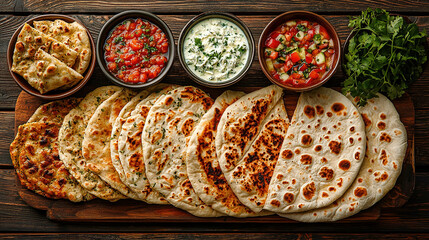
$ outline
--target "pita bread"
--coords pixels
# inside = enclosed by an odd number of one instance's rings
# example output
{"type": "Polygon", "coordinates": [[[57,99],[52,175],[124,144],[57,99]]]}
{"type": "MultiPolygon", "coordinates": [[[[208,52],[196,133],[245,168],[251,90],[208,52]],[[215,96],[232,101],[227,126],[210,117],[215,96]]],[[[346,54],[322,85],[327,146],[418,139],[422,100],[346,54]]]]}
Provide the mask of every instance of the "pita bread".
{"type": "Polygon", "coordinates": [[[45,197],[55,199],[69,199],[70,201],[77,202],[90,200],[95,198],[79,185],[79,184],[69,173],[59,158],[57,138],[61,124],[53,122],[48,123],[40,122],[32,122],[19,126],[17,135],[10,147],[11,158],[12,158],[20,180],[22,185],[45,197]]]}
{"type": "Polygon", "coordinates": [[[205,217],[222,216],[199,199],[192,186],[187,175],[186,164],[185,159],[186,149],[189,139],[202,116],[206,113],[213,103],[213,100],[205,93],[199,89],[191,86],[187,86],[177,88],[158,99],[151,108],[147,116],[142,136],[142,143],[147,177],[153,189],[164,195],[169,203],[176,207],[183,209],[196,216],[205,217]]]}
{"type": "Polygon", "coordinates": [[[115,93],[101,104],[98,107],[89,121],[84,134],[84,138],[82,142],[82,153],[86,161],[87,167],[104,181],[127,197],[138,199],[135,193],[134,193],[125,185],[121,181],[119,176],[112,163],[110,151],[110,142],[112,126],[121,110],[137,93],[127,89],[124,89],[115,93]]]}
{"type": "MultiPolygon", "coordinates": [[[[358,108],[365,122],[366,135],[368,139],[366,153],[363,163],[357,177],[351,186],[344,195],[333,203],[326,207],[306,212],[280,215],[297,221],[310,222],[322,222],[339,220],[353,215],[372,206],[383,198],[394,186],[401,172],[403,160],[405,156],[407,147],[407,138],[406,131],[394,106],[385,96],[378,94],[378,97],[369,100],[366,106],[358,108]]],[[[352,101],[354,100],[349,96],[352,101]]]]}
{"type": "Polygon", "coordinates": [[[311,91],[302,93],[300,97],[285,140],[282,146],[280,155],[269,188],[269,194],[264,209],[279,213],[286,213],[304,211],[326,206],[330,204],[343,195],[348,188],[353,182],[361,166],[365,150],[365,129],[363,121],[357,109],[345,96],[334,90],[322,87],[311,91]]]}
{"type": "Polygon", "coordinates": [[[244,96],[227,108],[223,114],[218,126],[218,131],[216,137],[216,149],[220,166],[221,169],[232,190],[241,202],[253,211],[259,213],[264,205],[270,179],[276,163],[281,145],[285,137],[289,122],[282,97],[283,90],[279,86],[273,85],[248,94],[244,96]]]}
{"type": "Polygon", "coordinates": [[[43,94],[50,91],[54,90],[66,85],[72,85],[76,83],[84,77],[78,73],[59,60],[40,49],[35,53],[34,59],[24,60],[18,63],[12,70],[22,76],[27,80],[29,84],[43,94]]]}
{"type": "Polygon", "coordinates": [[[97,108],[106,100],[114,94],[124,89],[116,86],[105,86],[98,88],[86,95],[86,96],[76,108],[72,109],[68,115],[65,118],[60,130],[58,139],[59,143],[59,150],[60,158],[63,162],[74,178],[76,178],[80,184],[92,194],[102,199],[112,201],[116,201],[127,197],[112,188],[100,178],[100,177],[90,170],[85,159],[82,154],[82,143],[87,125],[97,108]]]}
{"type": "Polygon", "coordinates": [[[85,28],[76,22],[68,23],[62,20],[57,20],[53,21],[34,21],[33,24],[36,29],[64,44],[78,53],[78,57],[74,66],[73,69],[77,71],[78,73],[83,74],[86,70],[89,65],[91,58],[91,47],[89,37],[87,32],[85,28]]]}
{"type": "Polygon", "coordinates": [[[164,197],[158,192],[152,189],[146,175],[144,163],[141,137],[147,115],[150,109],[157,100],[159,98],[178,86],[172,85],[167,85],[163,84],[153,89],[155,92],[151,94],[146,98],[138,103],[135,108],[130,114],[130,115],[124,122],[119,136],[118,147],[118,153],[122,168],[124,172],[124,177],[123,182],[134,191],[139,193],[139,197],[146,202],[153,204],[168,204],[164,197]]]}
{"type": "Polygon", "coordinates": [[[53,122],[61,124],[68,113],[79,104],[82,98],[68,98],[66,99],[54,101],[41,105],[34,113],[27,122],[53,122]]]}
{"type": "Polygon", "coordinates": [[[215,140],[218,124],[223,113],[227,107],[236,101],[245,94],[242,92],[226,91],[218,97],[213,105],[210,109],[201,119],[190,139],[186,158],[187,172],[192,185],[195,191],[203,201],[217,211],[230,216],[239,217],[252,217],[271,214],[273,213],[258,214],[243,205],[235,195],[229,186],[220,168],[216,153],[215,140]]]}

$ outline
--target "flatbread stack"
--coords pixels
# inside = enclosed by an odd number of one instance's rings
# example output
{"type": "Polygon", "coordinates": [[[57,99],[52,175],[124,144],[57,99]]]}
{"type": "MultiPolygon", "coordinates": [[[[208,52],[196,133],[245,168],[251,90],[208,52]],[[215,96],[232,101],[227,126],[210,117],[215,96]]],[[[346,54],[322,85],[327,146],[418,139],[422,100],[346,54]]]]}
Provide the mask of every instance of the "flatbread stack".
{"type": "Polygon", "coordinates": [[[58,151],[58,133],[65,116],[71,109],[78,105],[81,99],[72,98],[68,99],[52,102],[39,107],[26,124],[19,126],[17,135],[10,147],[11,157],[19,178],[22,185],[35,192],[43,196],[54,199],[67,199],[74,202],[86,201],[95,198],[83,188],[79,184],[70,174],[60,159],[58,151]]]}
{"type": "Polygon", "coordinates": [[[28,83],[42,94],[58,89],[64,90],[70,88],[79,82],[83,77],[82,75],[88,67],[91,55],[90,43],[88,35],[83,27],[75,22],[71,23],[67,23],[61,20],[56,20],[54,25],[52,21],[34,21],[35,29],[28,24],[24,24],[23,28],[18,36],[13,57],[12,71],[22,76],[28,83]],[[57,29],[59,24],[64,31],[55,31],[52,29],[57,29]]]}
{"type": "Polygon", "coordinates": [[[355,107],[356,99],[351,99],[331,89],[321,88],[302,93],[290,123],[285,109],[283,89],[273,85],[249,93],[226,91],[214,100],[206,93],[196,87],[159,84],[138,93],[118,86],[106,86],[95,89],[82,99],[71,99],[53,102],[40,106],[26,124],[19,127],[17,136],[10,148],[11,157],[22,185],[47,198],[86,201],[96,197],[110,201],[130,198],[150,204],[169,204],[200,217],[212,217],[229,216],[243,218],[277,214],[283,217],[306,222],[319,222],[334,221],[351,216],[381,200],[394,185],[400,173],[407,148],[406,131],[392,103],[382,95],[370,100],[365,107],[355,107]]]}

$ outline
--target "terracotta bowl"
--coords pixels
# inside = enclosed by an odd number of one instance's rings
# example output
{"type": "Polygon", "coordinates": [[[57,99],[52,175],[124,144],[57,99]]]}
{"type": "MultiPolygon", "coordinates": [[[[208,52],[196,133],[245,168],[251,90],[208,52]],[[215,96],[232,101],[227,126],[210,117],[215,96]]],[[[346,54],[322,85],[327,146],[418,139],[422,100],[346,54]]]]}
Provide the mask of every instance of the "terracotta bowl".
{"type": "Polygon", "coordinates": [[[30,85],[22,76],[11,71],[13,60],[13,55],[17,38],[24,24],[21,25],[15,32],[9,42],[7,53],[7,60],[9,71],[15,81],[23,90],[32,95],[43,99],[50,100],[54,100],[64,98],[69,96],[75,93],[79,90],[86,84],[93,73],[96,61],[95,50],[95,45],[92,37],[88,29],[78,20],[69,16],[56,14],[50,14],[46,15],[42,15],[31,19],[25,22],[32,26],[34,20],[35,21],[48,20],[53,21],[59,19],[69,23],[76,21],[86,29],[90,42],[92,52],[91,57],[90,63],[87,69],[83,75],[84,77],[82,80],[71,88],[66,90],[54,90],[44,94],[42,94],[37,90],[30,85]]]}
{"type": "Polygon", "coordinates": [[[341,54],[342,50],[340,40],[338,35],[334,27],[323,17],[317,14],[311,12],[305,11],[291,11],[282,14],[273,19],[265,28],[262,33],[259,40],[258,45],[258,57],[260,65],[263,71],[266,76],[272,83],[276,84],[285,89],[298,92],[308,91],[316,88],[322,85],[328,81],[334,74],[338,68],[340,64],[341,54]],[[268,38],[269,34],[282,24],[290,20],[295,20],[293,19],[298,19],[311,21],[316,22],[323,26],[327,31],[332,39],[334,43],[334,48],[335,52],[332,65],[319,82],[313,85],[305,87],[293,87],[282,83],[277,80],[268,72],[265,60],[264,52],[265,44],[265,40],[268,38]]]}
{"type": "Polygon", "coordinates": [[[98,64],[106,77],[115,84],[125,87],[136,89],[142,89],[158,83],[166,76],[172,65],[174,60],[175,52],[175,48],[174,37],[170,29],[166,23],[161,19],[155,15],[151,13],[143,11],[137,10],[131,10],[122,12],[114,16],[105,23],[101,30],[97,40],[97,47],[96,45],[97,53],[96,52],[98,64]],[[149,80],[145,83],[127,83],[113,75],[108,69],[104,55],[104,46],[107,38],[111,35],[112,29],[125,20],[130,19],[135,19],[140,18],[149,21],[157,26],[165,33],[168,38],[169,48],[167,55],[168,61],[164,67],[161,72],[156,78],[149,80]]]}

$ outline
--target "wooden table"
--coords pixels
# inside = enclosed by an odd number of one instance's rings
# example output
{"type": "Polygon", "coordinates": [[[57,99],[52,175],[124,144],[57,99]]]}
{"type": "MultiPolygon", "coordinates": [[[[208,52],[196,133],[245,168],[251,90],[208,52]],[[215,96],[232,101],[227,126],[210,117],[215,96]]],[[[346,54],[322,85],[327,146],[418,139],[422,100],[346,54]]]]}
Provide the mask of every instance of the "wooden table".
{"type": "MultiPolygon", "coordinates": [[[[407,15],[419,25],[420,29],[429,32],[429,0],[358,1],[346,0],[311,1],[296,0],[292,1],[230,1],[226,0],[205,2],[201,0],[189,1],[147,1],[113,0],[109,1],[33,0],[0,0],[0,76],[0,231],[1,237],[11,236],[32,239],[39,237],[55,239],[59,237],[73,239],[89,236],[93,238],[179,238],[225,239],[246,238],[250,239],[273,238],[336,238],[341,239],[349,237],[360,238],[388,238],[429,237],[429,199],[429,67],[418,80],[408,91],[414,101],[416,118],[415,133],[416,186],[413,195],[403,208],[383,209],[381,216],[377,222],[308,224],[297,223],[289,224],[254,224],[220,223],[216,224],[194,223],[120,223],[114,224],[108,223],[74,224],[53,222],[47,219],[43,211],[35,210],[24,203],[18,195],[14,172],[9,154],[9,145],[14,137],[14,111],[16,99],[21,90],[13,81],[7,69],[6,50],[10,38],[19,25],[33,16],[49,13],[60,13],[72,15],[82,21],[95,39],[103,24],[113,15],[119,12],[132,9],[146,10],[155,13],[169,25],[177,41],[180,31],[187,21],[200,12],[209,11],[222,11],[234,13],[248,25],[257,41],[265,25],[275,16],[288,10],[304,10],[313,11],[326,17],[336,28],[343,43],[350,31],[347,27],[349,15],[356,15],[368,7],[380,7],[392,12],[407,15]]],[[[255,56],[251,70],[237,86],[265,86],[270,83],[263,74],[255,56]]],[[[193,83],[176,60],[165,81],[184,85],[193,83]]],[[[89,84],[99,84],[107,81],[97,66],[89,84]]],[[[339,86],[344,77],[342,72],[338,71],[327,86],[339,86]]]]}

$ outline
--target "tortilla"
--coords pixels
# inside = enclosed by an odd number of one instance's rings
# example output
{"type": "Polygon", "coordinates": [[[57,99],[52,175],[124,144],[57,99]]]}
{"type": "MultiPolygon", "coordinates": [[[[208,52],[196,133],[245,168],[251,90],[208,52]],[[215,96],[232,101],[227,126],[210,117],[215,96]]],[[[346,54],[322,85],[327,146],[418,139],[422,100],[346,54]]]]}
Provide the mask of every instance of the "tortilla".
{"type": "Polygon", "coordinates": [[[64,43],[66,45],[78,53],[78,57],[74,66],[72,68],[82,75],[86,70],[89,65],[91,58],[91,49],[90,40],[87,32],[85,28],[76,22],[68,23],[62,20],[56,20],[54,21],[34,21],[33,24],[35,28],[60,42],[64,43]]]}
{"type": "Polygon", "coordinates": [[[150,109],[156,101],[159,98],[175,88],[178,87],[174,85],[161,84],[150,90],[155,92],[151,94],[146,98],[139,102],[124,122],[119,135],[118,144],[118,156],[120,160],[120,163],[124,172],[122,181],[134,191],[137,192],[140,198],[148,203],[155,204],[168,204],[164,197],[158,192],[152,189],[146,175],[143,157],[143,152],[142,148],[141,137],[147,115],[150,109]]]}
{"type": "Polygon", "coordinates": [[[40,49],[35,53],[34,59],[24,60],[18,63],[12,70],[22,76],[27,80],[29,84],[43,94],[50,91],[61,87],[65,85],[71,85],[78,82],[84,77],[78,73],[59,60],[40,49]]]}
{"type": "MultiPolygon", "coordinates": [[[[369,100],[366,106],[358,108],[365,122],[366,135],[368,139],[366,153],[363,163],[357,177],[351,186],[343,196],[328,206],[303,213],[283,214],[281,216],[304,222],[317,222],[336,221],[353,215],[372,206],[383,198],[395,185],[397,179],[401,173],[402,165],[407,149],[407,136],[405,126],[400,122],[400,117],[391,101],[379,93],[378,97],[369,100]]],[[[353,102],[357,106],[357,100],[353,102]]],[[[349,95],[349,100],[353,100],[349,95]]]]}
{"type": "Polygon", "coordinates": [[[164,195],[169,203],[176,207],[183,209],[196,216],[205,217],[209,217],[222,216],[217,212],[200,200],[198,196],[193,189],[188,177],[185,159],[186,149],[189,139],[202,116],[206,113],[213,103],[213,100],[205,93],[199,89],[191,86],[187,86],[177,88],[158,99],[151,108],[147,116],[142,136],[142,143],[147,177],[153,189],[164,195]]]}
{"type": "Polygon", "coordinates": [[[127,197],[112,188],[97,175],[88,168],[86,161],[82,154],[82,142],[84,139],[84,133],[88,123],[98,106],[114,94],[124,89],[116,86],[104,86],[98,88],[86,95],[86,96],[77,107],[70,111],[70,112],[65,118],[60,130],[58,139],[59,145],[59,152],[60,158],[72,175],[86,189],[92,194],[102,199],[112,201],[116,201],[127,197]]]}
{"type": "Polygon", "coordinates": [[[51,122],[47,123],[41,122],[32,122],[19,126],[17,135],[10,147],[11,158],[12,158],[20,180],[22,185],[45,197],[55,199],[67,199],[74,202],[86,201],[95,198],[83,188],[79,184],[69,173],[59,158],[57,138],[61,123],[51,122]]]}
{"type": "Polygon", "coordinates": [[[36,110],[27,122],[53,122],[61,124],[68,113],[79,104],[82,98],[69,98],[61,100],[53,101],[42,105],[36,110]]]}
{"type": "Polygon", "coordinates": [[[110,141],[113,123],[114,123],[121,110],[137,93],[127,89],[124,89],[115,93],[98,106],[93,115],[90,119],[84,133],[84,138],[82,142],[82,153],[88,168],[97,175],[104,181],[127,197],[135,199],[138,199],[135,193],[132,192],[126,185],[121,182],[119,175],[116,171],[112,163],[110,151],[110,141]]]}
{"type": "Polygon", "coordinates": [[[221,169],[232,190],[240,201],[254,212],[259,213],[264,205],[268,190],[268,185],[277,160],[280,148],[286,134],[289,122],[282,97],[283,90],[279,86],[272,85],[270,86],[248,94],[244,96],[227,108],[223,114],[218,126],[218,131],[216,137],[216,149],[220,166],[221,169]]]}
{"type": "Polygon", "coordinates": [[[217,211],[230,216],[239,217],[253,217],[263,215],[268,215],[273,213],[266,212],[257,214],[243,205],[235,195],[229,186],[220,168],[216,153],[215,140],[218,124],[222,115],[226,108],[245,94],[242,92],[226,91],[218,97],[213,105],[207,113],[202,118],[191,137],[187,151],[186,163],[188,176],[195,191],[198,195],[200,199],[217,211]]]}
{"type": "Polygon", "coordinates": [[[282,146],[280,156],[269,187],[269,194],[264,209],[279,213],[287,213],[305,211],[326,206],[330,204],[343,195],[348,188],[353,182],[360,168],[364,156],[366,139],[364,123],[356,107],[342,94],[331,89],[321,87],[315,90],[302,93],[300,97],[293,117],[291,126],[288,130],[286,138],[282,146]]]}

